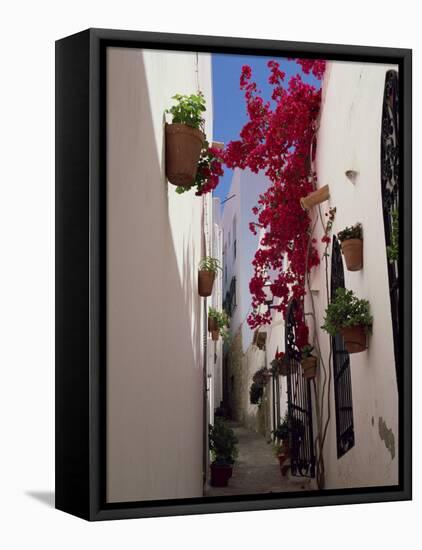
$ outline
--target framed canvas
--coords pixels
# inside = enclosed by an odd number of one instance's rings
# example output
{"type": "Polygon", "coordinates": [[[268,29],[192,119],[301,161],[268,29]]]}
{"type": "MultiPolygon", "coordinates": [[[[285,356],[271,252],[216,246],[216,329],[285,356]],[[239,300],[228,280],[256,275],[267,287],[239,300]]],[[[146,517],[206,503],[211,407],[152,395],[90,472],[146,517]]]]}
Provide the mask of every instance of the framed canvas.
{"type": "Polygon", "coordinates": [[[411,50],[97,29],[90,29],[56,42],[56,508],[89,520],[97,520],[404,500],[411,499],[411,50]]]}

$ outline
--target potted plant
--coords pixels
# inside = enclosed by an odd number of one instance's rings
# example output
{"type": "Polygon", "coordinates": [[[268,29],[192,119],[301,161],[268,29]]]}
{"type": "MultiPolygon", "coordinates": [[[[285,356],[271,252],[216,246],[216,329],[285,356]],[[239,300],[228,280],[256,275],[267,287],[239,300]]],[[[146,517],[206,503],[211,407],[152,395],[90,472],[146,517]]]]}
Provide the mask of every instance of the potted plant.
{"type": "Polygon", "coordinates": [[[211,471],[211,485],[217,487],[223,487],[227,485],[232,473],[234,461],[237,456],[237,445],[238,441],[232,429],[230,429],[221,417],[216,417],[214,425],[209,424],[209,446],[212,456],[212,462],[210,467],[211,471]]]}
{"type": "Polygon", "coordinates": [[[249,392],[250,396],[250,403],[253,404],[260,406],[262,401],[263,393],[263,385],[260,384],[255,382],[252,382],[249,392]]]}
{"type": "Polygon", "coordinates": [[[272,374],[277,375],[286,376],[297,369],[297,365],[292,361],[288,361],[284,352],[277,352],[274,359],[270,362],[271,366],[270,370],[272,374]]]}
{"type": "Polygon", "coordinates": [[[338,233],[338,240],[340,240],[342,252],[344,256],[347,268],[350,271],[358,271],[362,269],[363,265],[363,249],[362,226],[359,222],[353,226],[347,227],[338,233]]]}
{"type": "Polygon", "coordinates": [[[274,435],[278,441],[281,441],[281,453],[285,454],[291,458],[297,456],[299,452],[299,446],[305,434],[305,427],[301,419],[294,414],[290,416],[288,410],[286,413],[281,423],[276,430],[273,431],[274,435]]]}
{"type": "Polygon", "coordinates": [[[216,331],[218,332],[219,327],[218,326],[218,318],[219,312],[215,309],[211,307],[209,307],[208,314],[208,330],[211,334],[212,333],[216,331]]]}
{"type": "Polygon", "coordinates": [[[318,360],[316,356],[312,355],[312,351],[314,350],[313,346],[307,344],[302,348],[301,353],[301,364],[304,378],[309,379],[315,378],[317,369],[317,364],[318,360]]]}
{"type": "Polygon", "coordinates": [[[309,210],[314,206],[319,204],[329,199],[329,187],[330,186],[326,185],[312,192],[305,197],[303,197],[299,200],[301,205],[304,210],[309,210]]]}
{"type": "Polygon", "coordinates": [[[338,288],[331,302],[326,309],[326,315],[324,320],[324,324],[321,328],[333,337],[338,333],[342,334],[346,350],[350,353],[356,353],[364,351],[366,347],[367,334],[371,331],[373,319],[370,313],[369,301],[357,298],[352,291],[342,288],[338,288]]]}
{"type": "Polygon", "coordinates": [[[219,260],[215,258],[207,256],[201,260],[199,265],[198,276],[198,292],[201,297],[209,297],[212,293],[213,285],[216,274],[219,268],[221,269],[219,260]]]}
{"type": "Polygon", "coordinates": [[[208,330],[211,332],[212,340],[217,341],[221,335],[226,342],[229,338],[229,333],[228,329],[229,325],[229,317],[225,311],[219,311],[215,309],[210,307],[209,309],[208,324],[208,330]]]}
{"type": "Polygon", "coordinates": [[[288,452],[286,452],[286,448],[279,442],[277,442],[274,446],[273,451],[275,456],[278,460],[279,461],[280,471],[283,477],[285,477],[284,476],[286,472],[284,464],[289,457],[288,452]]]}
{"type": "Polygon", "coordinates": [[[265,367],[262,367],[256,371],[252,378],[253,382],[263,386],[267,383],[269,379],[272,375],[270,371],[265,367]]]}
{"type": "Polygon", "coordinates": [[[191,186],[196,178],[198,164],[205,141],[203,113],[206,109],[204,95],[200,92],[196,94],[187,95],[177,94],[171,98],[177,103],[165,111],[172,115],[172,124],[165,124],[165,131],[166,141],[165,145],[166,173],[169,182],[177,186],[191,186]]]}

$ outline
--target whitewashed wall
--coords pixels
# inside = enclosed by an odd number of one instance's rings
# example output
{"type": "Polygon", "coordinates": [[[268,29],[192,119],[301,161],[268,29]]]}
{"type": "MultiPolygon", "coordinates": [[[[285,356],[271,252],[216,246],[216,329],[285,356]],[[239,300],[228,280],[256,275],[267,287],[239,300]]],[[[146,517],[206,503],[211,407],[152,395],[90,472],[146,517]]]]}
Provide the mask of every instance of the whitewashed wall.
{"type": "Polygon", "coordinates": [[[207,100],[206,128],[208,138],[212,139],[211,63],[209,55],[186,53],[113,48],[108,51],[107,113],[108,119],[107,165],[108,262],[107,371],[107,501],[149,500],[202,496],[203,424],[203,304],[197,293],[197,266],[205,251],[204,218],[207,211],[212,223],[211,201],[196,197],[193,192],[177,196],[174,186],[167,184],[164,173],[164,110],[172,104],[171,97],[176,93],[195,93],[199,85],[207,100]]]}
{"type": "MultiPolygon", "coordinates": [[[[357,222],[362,222],[364,237],[364,266],[361,272],[348,272],[345,266],[345,286],[355,292],[358,297],[369,299],[374,320],[373,334],[369,341],[369,349],[362,353],[350,355],[355,437],[355,446],[339,459],[337,459],[333,384],[331,388],[331,417],[325,451],[326,488],[351,487],[397,484],[398,478],[398,398],[395,368],[385,242],[382,213],[380,171],[381,119],[385,74],[392,66],[336,62],[329,64],[323,86],[323,101],[316,162],[319,186],[328,184],[330,188],[330,200],[323,205],[323,213],[331,206],[337,208],[333,234],[357,222]],[[384,424],[394,437],[395,452],[391,453],[387,448],[378,428],[384,424]],[[357,170],[358,177],[354,185],[345,175],[346,170],[357,170]]],[[[327,301],[324,270],[322,265],[313,272],[311,285],[314,292],[318,327],[322,324],[327,301]]],[[[327,363],[329,351],[329,336],[318,328],[323,354],[327,363]]],[[[318,222],[316,235],[319,240],[322,235],[322,225],[318,222]]],[[[306,307],[310,311],[309,299],[306,307]]]]}

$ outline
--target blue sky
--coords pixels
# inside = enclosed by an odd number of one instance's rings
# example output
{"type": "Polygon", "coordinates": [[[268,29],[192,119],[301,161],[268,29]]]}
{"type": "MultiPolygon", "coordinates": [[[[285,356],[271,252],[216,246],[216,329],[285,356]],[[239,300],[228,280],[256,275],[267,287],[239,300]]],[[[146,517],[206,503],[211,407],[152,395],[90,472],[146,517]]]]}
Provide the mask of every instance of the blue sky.
{"type": "MultiPolygon", "coordinates": [[[[272,58],[257,56],[248,56],[221,54],[212,54],[213,101],[213,140],[226,143],[239,138],[239,132],[247,120],[246,106],[243,93],[240,89],[239,82],[242,65],[251,65],[252,71],[252,79],[255,80],[265,100],[271,100],[272,86],[268,85],[269,70],[266,63],[271,59],[275,59],[280,63],[280,67],[286,74],[285,82],[287,86],[290,77],[298,73],[302,76],[303,80],[319,88],[320,82],[311,75],[303,75],[300,65],[293,61],[289,61],[284,58],[272,58]]],[[[223,200],[227,197],[233,172],[225,167],[225,173],[218,186],[212,194],[223,200]]]]}

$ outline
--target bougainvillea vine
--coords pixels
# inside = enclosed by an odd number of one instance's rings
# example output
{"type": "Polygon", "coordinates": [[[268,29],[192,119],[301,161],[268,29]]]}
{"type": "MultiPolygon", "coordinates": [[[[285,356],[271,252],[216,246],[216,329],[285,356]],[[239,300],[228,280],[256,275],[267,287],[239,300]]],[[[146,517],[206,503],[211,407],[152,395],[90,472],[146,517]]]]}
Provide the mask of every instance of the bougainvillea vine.
{"type": "MultiPolygon", "coordinates": [[[[314,86],[304,82],[298,73],[284,86],[285,74],[276,61],[268,61],[270,74],[268,80],[272,87],[272,102],[263,100],[252,77],[250,66],[243,66],[240,81],[240,88],[244,91],[248,120],[240,132],[240,139],[229,143],[224,150],[216,153],[228,168],[250,169],[254,174],[263,171],[272,183],[265,192],[259,195],[258,204],[253,210],[255,220],[250,223],[250,230],[260,235],[260,246],[253,260],[254,274],[250,282],[253,311],[248,318],[249,325],[254,328],[271,322],[271,313],[260,306],[265,304],[264,285],[271,273],[271,289],[274,296],[279,298],[278,310],[285,313],[289,300],[293,297],[298,299],[299,304],[303,303],[306,271],[319,264],[319,258],[313,242],[308,246],[310,230],[310,217],[300,204],[300,198],[314,190],[316,177],[311,168],[311,156],[315,154],[315,135],[321,100],[321,91],[314,86]]],[[[322,79],[326,61],[297,59],[305,74],[312,73],[316,78],[322,79]]],[[[299,308],[298,319],[297,342],[299,346],[307,343],[308,331],[303,319],[303,314],[299,308]]]]}

